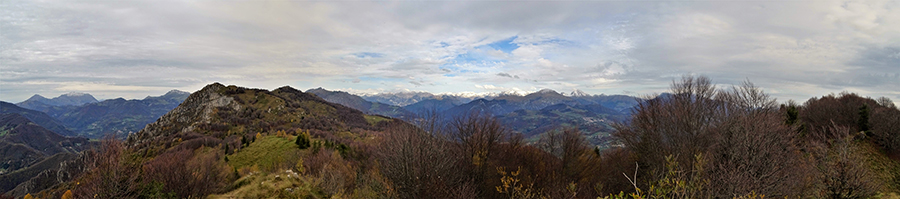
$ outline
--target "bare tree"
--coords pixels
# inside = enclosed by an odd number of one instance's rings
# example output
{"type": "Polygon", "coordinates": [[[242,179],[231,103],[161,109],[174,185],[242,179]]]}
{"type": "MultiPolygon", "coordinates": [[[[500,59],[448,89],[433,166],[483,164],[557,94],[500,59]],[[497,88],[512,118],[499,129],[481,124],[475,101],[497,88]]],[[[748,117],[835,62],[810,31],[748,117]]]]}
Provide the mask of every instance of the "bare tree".
{"type": "Polygon", "coordinates": [[[133,171],[137,170],[124,162],[124,158],[125,148],[122,142],[113,136],[107,136],[101,142],[100,146],[87,152],[88,156],[88,171],[83,174],[82,181],[74,190],[74,194],[79,198],[131,198],[136,196],[137,182],[138,175],[133,171]]]}
{"type": "MultiPolygon", "coordinates": [[[[778,111],[775,100],[749,81],[745,81],[739,86],[733,86],[729,89],[717,90],[706,77],[694,77],[686,76],[679,82],[672,83],[671,97],[662,96],[647,100],[638,105],[630,122],[616,125],[617,130],[614,134],[637,159],[639,175],[644,176],[651,182],[665,177],[667,156],[673,157],[672,164],[680,167],[678,176],[684,176],[686,181],[697,181],[710,180],[708,187],[697,187],[687,192],[706,192],[708,197],[734,197],[752,193],[764,194],[768,196],[796,196],[801,195],[806,183],[797,177],[801,163],[796,146],[796,129],[788,125],[778,111]],[[702,162],[694,161],[694,157],[701,154],[709,159],[702,162]],[[683,168],[706,168],[701,170],[683,168]]],[[[651,183],[636,183],[641,187],[651,183]]]]}
{"type": "Polygon", "coordinates": [[[753,193],[776,197],[802,196],[805,185],[804,168],[805,164],[796,147],[795,129],[784,124],[780,116],[775,112],[759,112],[749,114],[732,116],[715,130],[716,137],[714,147],[707,153],[710,160],[705,176],[711,180],[707,188],[713,197],[722,198],[737,197],[753,193]]]}
{"type": "Polygon", "coordinates": [[[466,182],[457,167],[459,161],[450,143],[420,129],[414,126],[402,123],[396,123],[387,129],[388,133],[384,139],[382,144],[378,145],[378,153],[380,168],[395,185],[400,197],[405,198],[428,198],[442,196],[450,196],[455,187],[471,187],[463,186],[466,182]]]}
{"type": "Polygon", "coordinates": [[[501,141],[511,132],[497,120],[486,113],[477,112],[473,112],[468,115],[455,118],[451,123],[451,138],[460,143],[463,151],[472,158],[477,166],[480,161],[484,161],[501,141]]]}
{"type": "Polygon", "coordinates": [[[616,131],[613,135],[624,144],[626,148],[636,154],[639,168],[643,175],[655,179],[662,176],[666,160],[665,156],[674,155],[678,164],[690,167],[693,163],[693,155],[704,152],[712,143],[709,129],[720,122],[724,115],[723,102],[713,99],[718,92],[707,77],[700,77],[684,76],[680,82],[673,82],[671,88],[671,96],[661,96],[643,101],[636,107],[631,120],[627,123],[615,125],[616,131]]]}
{"type": "Polygon", "coordinates": [[[880,97],[877,99],[877,103],[882,106],[889,108],[897,109],[896,105],[894,104],[890,98],[886,97],[880,97]]]}
{"type": "MultiPolygon", "coordinates": [[[[840,199],[847,198],[868,198],[874,196],[880,185],[875,180],[871,171],[864,165],[865,161],[858,150],[856,145],[852,139],[848,137],[843,139],[834,140],[828,143],[815,143],[815,156],[817,163],[817,168],[819,172],[818,181],[819,188],[821,189],[819,197],[824,198],[840,199]]],[[[834,125],[823,130],[825,134],[846,134],[851,128],[834,125]]]]}

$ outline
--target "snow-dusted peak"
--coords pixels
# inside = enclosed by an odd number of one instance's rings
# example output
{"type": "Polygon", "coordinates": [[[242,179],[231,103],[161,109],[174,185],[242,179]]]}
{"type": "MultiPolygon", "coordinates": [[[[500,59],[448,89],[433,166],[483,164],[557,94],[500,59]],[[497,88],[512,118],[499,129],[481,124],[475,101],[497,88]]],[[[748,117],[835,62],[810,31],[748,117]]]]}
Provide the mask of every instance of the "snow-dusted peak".
{"type": "Polygon", "coordinates": [[[504,91],[499,94],[499,96],[523,96],[527,94],[520,91],[514,90],[510,90],[508,91],[504,91]]]}
{"type": "Polygon", "coordinates": [[[473,92],[458,92],[454,93],[440,93],[436,95],[445,96],[451,96],[465,98],[473,99],[482,98],[496,97],[497,95],[496,93],[488,92],[483,92],[479,93],[473,92]]]}
{"type": "Polygon", "coordinates": [[[79,97],[83,96],[88,95],[87,93],[75,92],[70,92],[65,94],[61,95],[63,96],[74,97],[79,97]]]}
{"type": "Polygon", "coordinates": [[[582,97],[591,96],[591,95],[583,91],[578,89],[574,89],[569,95],[571,97],[582,97]]]}
{"type": "Polygon", "coordinates": [[[184,91],[183,91],[175,89],[169,91],[164,95],[182,95],[186,94],[188,95],[192,93],[184,91]]]}
{"type": "Polygon", "coordinates": [[[542,89],[534,93],[543,94],[560,94],[554,90],[547,88],[543,89],[542,89]]]}

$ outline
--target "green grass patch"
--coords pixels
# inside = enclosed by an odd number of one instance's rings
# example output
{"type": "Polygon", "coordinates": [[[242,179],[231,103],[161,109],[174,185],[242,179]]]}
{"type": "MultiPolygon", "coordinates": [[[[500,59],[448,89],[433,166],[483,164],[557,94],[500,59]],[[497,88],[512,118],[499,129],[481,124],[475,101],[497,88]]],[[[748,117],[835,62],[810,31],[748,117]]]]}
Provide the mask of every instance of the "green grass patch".
{"type": "Polygon", "coordinates": [[[892,194],[900,193],[900,162],[893,160],[886,155],[876,145],[869,143],[861,142],[857,144],[861,149],[862,154],[868,164],[869,167],[875,175],[874,177],[884,185],[881,191],[883,193],[894,193],[892,194]]]}
{"type": "Polygon", "coordinates": [[[258,174],[246,176],[234,182],[231,186],[232,190],[226,193],[219,195],[213,195],[206,197],[211,199],[222,198],[329,198],[318,186],[322,181],[313,177],[301,175],[295,173],[284,171],[280,171],[269,174],[258,174]]]}
{"type": "Polygon", "coordinates": [[[10,129],[3,127],[5,128],[0,128],[0,137],[7,135],[9,133],[10,129]]]}
{"type": "Polygon", "coordinates": [[[390,119],[378,116],[366,115],[364,116],[366,120],[370,125],[374,126],[379,123],[383,121],[387,121],[390,119]]]}
{"type": "Polygon", "coordinates": [[[264,136],[234,154],[226,156],[229,158],[228,164],[234,168],[238,169],[257,165],[261,170],[268,171],[273,171],[280,168],[292,165],[300,158],[299,155],[300,150],[294,142],[295,137],[290,137],[290,139],[273,136],[264,136]]]}

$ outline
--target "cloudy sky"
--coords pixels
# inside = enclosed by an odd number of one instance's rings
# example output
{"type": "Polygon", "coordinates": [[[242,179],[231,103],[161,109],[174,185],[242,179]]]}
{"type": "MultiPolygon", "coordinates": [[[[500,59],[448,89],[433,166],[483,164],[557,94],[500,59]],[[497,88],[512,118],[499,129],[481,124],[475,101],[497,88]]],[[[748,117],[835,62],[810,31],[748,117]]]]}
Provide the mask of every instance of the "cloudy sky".
{"type": "Polygon", "coordinates": [[[533,91],[546,88],[567,92],[577,88],[593,94],[647,94],[665,91],[672,80],[685,74],[706,75],[723,87],[748,79],[782,101],[789,99],[804,101],[810,97],[848,91],[867,96],[900,99],[900,2],[896,1],[467,1],[164,1],[34,1],[2,0],[0,10],[0,101],[19,102],[36,93],[49,97],[70,92],[88,92],[100,98],[141,98],[175,89],[195,91],[212,82],[268,89],[289,85],[302,90],[318,87],[355,92],[399,91],[468,92],[533,91]]]}

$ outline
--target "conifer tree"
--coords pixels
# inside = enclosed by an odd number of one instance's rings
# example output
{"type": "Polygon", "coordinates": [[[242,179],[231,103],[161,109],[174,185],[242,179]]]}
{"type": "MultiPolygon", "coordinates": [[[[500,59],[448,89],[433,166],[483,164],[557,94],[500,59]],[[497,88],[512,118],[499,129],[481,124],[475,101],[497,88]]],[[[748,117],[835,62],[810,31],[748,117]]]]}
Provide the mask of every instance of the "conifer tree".
{"type": "Polygon", "coordinates": [[[306,132],[299,133],[295,141],[295,145],[296,143],[300,149],[306,149],[310,147],[309,132],[308,134],[308,131],[306,132]]]}

